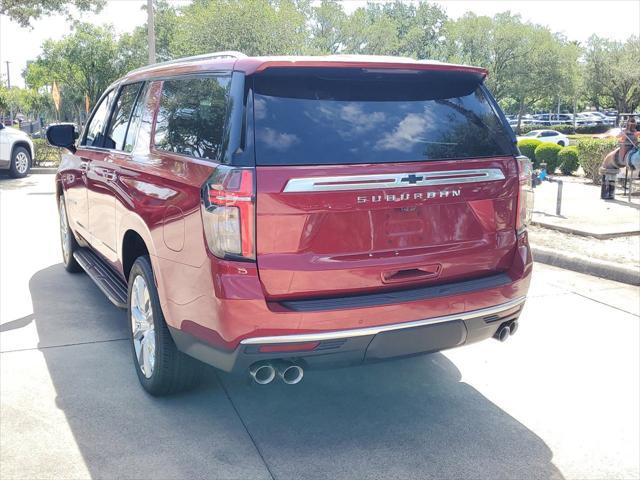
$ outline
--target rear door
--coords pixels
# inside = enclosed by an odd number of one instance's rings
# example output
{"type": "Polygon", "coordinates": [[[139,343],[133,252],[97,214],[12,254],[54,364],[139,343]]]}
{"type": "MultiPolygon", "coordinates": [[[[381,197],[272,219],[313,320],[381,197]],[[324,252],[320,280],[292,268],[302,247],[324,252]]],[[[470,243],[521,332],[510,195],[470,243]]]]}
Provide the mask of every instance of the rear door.
{"type": "Polygon", "coordinates": [[[501,274],[510,266],[515,246],[515,214],[518,184],[513,137],[477,76],[470,73],[391,71],[343,68],[331,69],[281,69],[268,70],[254,77],[254,103],[257,200],[256,241],[258,270],[264,291],[269,298],[331,296],[448,282],[501,274]]]}
{"type": "Polygon", "coordinates": [[[122,86],[119,91],[113,107],[111,116],[105,127],[101,151],[94,156],[87,174],[89,217],[90,230],[95,248],[106,258],[112,262],[117,262],[116,225],[116,190],[118,182],[119,163],[127,159],[129,155],[124,152],[124,144],[135,103],[142,87],[142,83],[134,83],[122,86]]]}

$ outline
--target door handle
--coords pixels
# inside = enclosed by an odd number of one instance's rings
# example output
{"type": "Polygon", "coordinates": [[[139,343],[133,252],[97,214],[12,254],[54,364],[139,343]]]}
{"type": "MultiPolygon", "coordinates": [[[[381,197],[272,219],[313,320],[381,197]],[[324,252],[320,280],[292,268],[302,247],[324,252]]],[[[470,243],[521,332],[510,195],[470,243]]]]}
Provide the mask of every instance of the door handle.
{"type": "Polygon", "coordinates": [[[115,181],[117,178],[117,174],[114,172],[103,172],[102,175],[105,179],[111,181],[115,181]]]}

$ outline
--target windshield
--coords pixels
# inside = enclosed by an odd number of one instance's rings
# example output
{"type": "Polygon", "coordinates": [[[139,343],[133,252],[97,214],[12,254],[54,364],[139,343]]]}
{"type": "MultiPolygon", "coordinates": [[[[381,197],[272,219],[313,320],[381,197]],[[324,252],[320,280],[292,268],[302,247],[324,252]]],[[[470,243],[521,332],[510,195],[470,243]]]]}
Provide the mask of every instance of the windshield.
{"type": "Polygon", "coordinates": [[[535,136],[539,135],[540,131],[532,131],[522,136],[529,137],[537,137],[535,136]]]}
{"type": "Polygon", "coordinates": [[[254,109],[257,165],[297,165],[398,162],[513,155],[513,138],[501,121],[475,76],[459,73],[406,71],[401,73],[355,69],[273,69],[255,77],[254,109]]]}

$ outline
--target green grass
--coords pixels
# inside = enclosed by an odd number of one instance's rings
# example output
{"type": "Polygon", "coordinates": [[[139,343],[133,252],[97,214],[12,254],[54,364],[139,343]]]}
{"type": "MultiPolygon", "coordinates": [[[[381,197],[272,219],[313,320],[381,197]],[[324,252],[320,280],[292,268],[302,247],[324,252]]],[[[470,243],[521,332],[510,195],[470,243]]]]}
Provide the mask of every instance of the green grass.
{"type": "Polygon", "coordinates": [[[569,135],[565,135],[571,140],[577,140],[583,138],[591,138],[596,134],[567,134],[569,135]]]}

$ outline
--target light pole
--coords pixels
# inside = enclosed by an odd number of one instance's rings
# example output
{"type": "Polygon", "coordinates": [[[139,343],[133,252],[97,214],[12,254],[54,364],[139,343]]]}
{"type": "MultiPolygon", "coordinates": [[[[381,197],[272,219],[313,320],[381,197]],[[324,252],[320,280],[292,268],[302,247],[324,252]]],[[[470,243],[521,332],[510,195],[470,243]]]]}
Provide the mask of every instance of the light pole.
{"type": "Polygon", "coordinates": [[[147,0],[148,26],[148,46],[149,60],[149,64],[153,64],[156,63],[155,40],[154,10],[153,5],[153,0],[147,0]]]}

